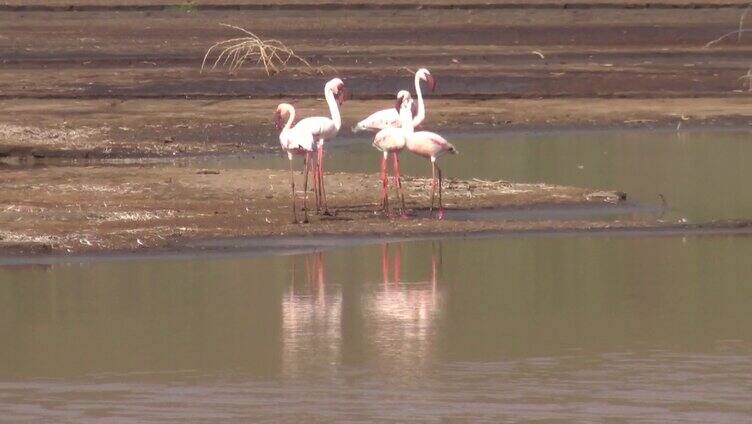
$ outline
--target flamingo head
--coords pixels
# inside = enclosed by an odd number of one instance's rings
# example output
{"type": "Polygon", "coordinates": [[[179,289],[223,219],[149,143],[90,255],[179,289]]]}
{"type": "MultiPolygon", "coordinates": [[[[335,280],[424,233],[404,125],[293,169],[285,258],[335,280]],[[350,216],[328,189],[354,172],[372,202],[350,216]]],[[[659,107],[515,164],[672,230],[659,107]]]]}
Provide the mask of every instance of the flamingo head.
{"type": "Polygon", "coordinates": [[[405,102],[409,100],[411,100],[411,94],[406,90],[402,90],[397,93],[397,100],[395,105],[395,109],[399,112],[402,106],[403,102],[405,102]]]}
{"type": "Polygon", "coordinates": [[[403,110],[408,110],[412,114],[413,101],[409,93],[410,92],[404,92],[406,94],[402,94],[402,92],[398,93],[397,102],[395,106],[397,110],[401,115],[403,110]]]}
{"type": "Polygon", "coordinates": [[[275,125],[278,130],[281,130],[285,125],[292,111],[294,110],[292,105],[285,103],[281,103],[277,108],[274,114],[275,125]]]}
{"type": "Polygon", "coordinates": [[[427,85],[431,92],[434,92],[436,89],[436,80],[431,74],[429,70],[425,68],[421,68],[416,72],[416,76],[421,80],[426,81],[427,85]]]}
{"type": "Polygon", "coordinates": [[[343,104],[346,99],[347,95],[347,91],[344,82],[339,78],[334,78],[327,83],[325,87],[325,91],[331,91],[334,95],[336,99],[339,106],[343,104]]]}

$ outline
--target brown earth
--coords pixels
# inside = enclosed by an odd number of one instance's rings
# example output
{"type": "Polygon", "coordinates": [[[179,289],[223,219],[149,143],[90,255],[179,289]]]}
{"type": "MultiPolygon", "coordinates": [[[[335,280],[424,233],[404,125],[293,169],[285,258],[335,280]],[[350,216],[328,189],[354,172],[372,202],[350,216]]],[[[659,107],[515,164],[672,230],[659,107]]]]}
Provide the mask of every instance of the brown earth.
{"type": "Polygon", "coordinates": [[[410,71],[425,65],[439,80],[439,89],[428,97],[428,125],[431,129],[493,127],[497,129],[586,126],[676,126],[683,114],[686,126],[750,124],[749,92],[742,77],[752,66],[750,36],[731,37],[707,49],[706,43],[737,28],[745,1],[665,1],[642,3],[612,1],[461,2],[430,1],[422,8],[406,7],[403,1],[379,2],[375,9],[363,10],[372,3],[322,2],[329,6],[313,7],[316,3],[279,1],[206,1],[186,2],[93,1],[0,2],[8,10],[0,12],[0,124],[24,127],[26,137],[16,137],[18,128],[0,130],[0,154],[78,157],[139,157],[267,150],[276,147],[276,137],[269,118],[278,101],[297,101],[301,116],[327,111],[320,97],[323,83],[335,74],[344,78],[354,98],[344,108],[345,129],[374,110],[389,106],[396,90],[412,86],[410,71]],[[230,76],[225,70],[200,73],[201,58],[211,43],[237,35],[219,22],[243,26],[265,36],[282,40],[317,67],[324,67],[324,76],[298,66],[271,77],[252,67],[230,76]],[[65,132],[72,130],[90,134],[88,138],[46,137],[46,131],[65,132]]]}
{"type": "MultiPolygon", "coordinates": [[[[24,159],[33,155],[42,166],[4,168],[0,218],[6,250],[92,251],[171,245],[182,239],[284,234],[421,233],[548,228],[595,228],[617,224],[599,222],[438,222],[421,219],[395,221],[372,216],[376,178],[353,174],[332,176],[333,201],[341,212],[336,219],[318,219],[306,226],[290,226],[286,175],[254,170],[223,170],[217,175],[196,174],[197,169],[176,167],[166,162],[146,165],[145,158],[255,153],[277,149],[277,136],[270,119],[277,102],[293,101],[303,117],[327,112],[320,93],[324,82],[335,75],[343,77],[354,98],[344,105],[342,138],[350,138],[349,127],[372,111],[389,106],[396,90],[412,86],[411,72],[424,65],[439,79],[439,90],[429,95],[427,129],[493,130],[580,127],[649,127],[749,125],[752,115],[748,86],[743,78],[752,65],[750,36],[730,37],[708,48],[706,43],[736,29],[747,2],[662,0],[653,2],[535,0],[528,2],[499,1],[469,2],[425,1],[420,8],[401,0],[355,3],[340,1],[305,2],[296,0],[175,2],[135,0],[26,1],[0,0],[0,156],[24,159]],[[281,39],[317,69],[295,66],[271,78],[253,67],[230,75],[224,70],[200,73],[201,57],[212,43],[237,35],[218,23],[243,26],[266,37],[281,39]],[[70,159],[133,158],[135,166],[52,166],[59,157],[70,159]],[[247,181],[254,178],[265,183],[249,190],[247,181]]],[[[553,202],[552,193],[567,194],[562,201],[578,203],[588,190],[530,185],[532,194],[510,196],[509,187],[501,184],[490,193],[463,202],[463,207],[528,207],[553,202]]],[[[424,202],[424,186],[409,197],[424,202]]],[[[656,224],[631,220],[618,226],[656,224]]]]}
{"type": "MultiPolygon", "coordinates": [[[[57,99],[50,100],[17,99],[0,101],[0,110],[5,111],[5,119],[0,124],[0,156],[34,156],[38,158],[137,158],[265,152],[278,150],[277,132],[273,125],[270,112],[276,108],[278,100],[201,100],[149,99],[115,100],[110,99],[82,100],[57,99]]],[[[429,100],[430,114],[424,127],[430,128],[498,131],[502,134],[505,129],[576,128],[601,127],[630,128],[675,127],[680,121],[685,129],[705,125],[746,125],[752,113],[748,99],[699,98],[695,99],[656,99],[649,101],[637,99],[549,99],[429,100]]],[[[348,126],[372,111],[390,106],[388,100],[346,101],[343,113],[344,124],[339,139],[352,138],[348,126]]],[[[320,100],[304,99],[296,102],[296,110],[305,116],[326,114],[320,100]]],[[[372,135],[357,135],[359,142],[368,142],[372,135]]]]}
{"type": "MultiPolygon", "coordinates": [[[[429,179],[405,178],[404,185],[411,218],[389,218],[376,210],[380,184],[377,175],[335,173],[326,176],[327,198],[334,216],[311,215],[309,224],[294,224],[290,202],[289,172],[282,170],[217,169],[209,170],[186,166],[143,165],[139,166],[67,166],[6,168],[2,172],[0,250],[20,252],[72,253],[176,246],[186,241],[226,237],[340,234],[424,234],[433,232],[460,233],[472,230],[510,228],[520,224],[498,222],[484,223],[428,219],[427,215],[429,179]]],[[[621,194],[539,184],[517,184],[476,180],[462,181],[449,179],[445,181],[444,204],[449,209],[472,209],[493,207],[526,208],[580,205],[608,208],[622,202],[621,194]]],[[[546,223],[528,223],[529,228],[546,228],[546,223]]],[[[297,175],[299,197],[303,177],[297,175]]],[[[313,210],[313,195],[309,207],[313,210]]]]}

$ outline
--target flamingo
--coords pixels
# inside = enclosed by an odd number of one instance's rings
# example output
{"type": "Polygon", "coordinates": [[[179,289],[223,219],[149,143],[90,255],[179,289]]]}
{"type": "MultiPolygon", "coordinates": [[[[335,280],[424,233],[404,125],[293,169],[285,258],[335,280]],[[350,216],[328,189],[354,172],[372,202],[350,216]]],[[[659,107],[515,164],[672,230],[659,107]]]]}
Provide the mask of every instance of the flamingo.
{"type": "Polygon", "coordinates": [[[458,152],[454,146],[441,136],[435,133],[426,131],[421,131],[415,132],[411,120],[407,120],[403,129],[406,137],[406,143],[405,147],[411,152],[419,156],[430,159],[432,168],[431,201],[429,212],[432,217],[438,175],[438,206],[439,212],[437,218],[441,220],[444,216],[444,211],[442,203],[442,171],[438,165],[437,160],[446,153],[457,154],[458,152]]]}
{"type": "Polygon", "coordinates": [[[343,81],[339,78],[334,78],[326,83],[324,89],[325,96],[330,112],[331,117],[308,117],[298,122],[296,128],[300,127],[311,133],[316,142],[317,154],[317,168],[314,177],[318,194],[317,199],[317,213],[321,202],[323,202],[324,214],[328,214],[326,202],[323,178],[323,150],[324,142],[333,138],[336,136],[341,127],[341,118],[339,108],[345,100],[346,90],[343,81]]]}
{"type": "MultiPolygon", "coordinates": [[[[355,133],[362,131],[378,131],[385,128],[394,127],[398,127],[401,125],[400,120],[399,111],[389,108],[374,113],[356,124],[351,130],[355,133]]],[[[426,81],[428,88],[433,92],[436,87],[436,81],[427,69],[421,68],[415,74],[415,81],[414,79],[416,93],[418,100],[417,109],[414,104],[412,112],[414,116],[413,124],[416,128],[425,120],[425,106],[422,93],[420,86],[420,81],[426,81]]]]}
{"type": "Polygon", "coordinates": [[[393,155],[393,168],[396,180],[397,191],[401,200],[401,210],[403,214],[405,209],[404,198],[402,190],[399,163],[399,153],[405,148],[406,142],[405,132],[404,128],[410,126],[413,119],[412,113],[413,103],[409,92],[402,90],[397,95],[397,101],[396,108],[401,121],[401,128],[397,127],[384,128],[377,133],[374,138],[373,145],[376,149],[382,152],[381,171],[382,186],[381,205],[385,213],[388,214],[388,182],[387,167],[388,157],[390,153],[393,155]]]}
{"type": "Polygon", "coordinates": [[[298,125],[292,127],[295,117],[295,110],[293,106],[287,103],[283,103],[277,106],[275,113],[275,120],[277,128],[281,130],[279,137],[281,147],[287,153],[290,165],[290,172],[292,195],[292,204],[294,223],[298,223],[296,205],[295,185],[294,181],[293,160],[293,156],[304,156],[304,166],[305,170],[303,208],[304,210],[304,223],[308,223],[307,200],[308,172],[310,167],[312,154],[314,150],[314,141],[313,134],[298,125]]]}

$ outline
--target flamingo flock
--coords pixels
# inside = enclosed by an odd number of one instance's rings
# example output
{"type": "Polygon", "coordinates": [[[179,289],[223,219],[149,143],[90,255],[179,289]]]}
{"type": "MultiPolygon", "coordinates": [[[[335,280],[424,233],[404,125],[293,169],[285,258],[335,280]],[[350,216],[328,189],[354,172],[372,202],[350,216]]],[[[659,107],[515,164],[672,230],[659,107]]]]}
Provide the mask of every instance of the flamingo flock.
{"type": "MultiPolygon", "coordinates": [[[[433,216],[436,193],[438,188],[437,219],[443,219],[444,215],[442,200],[442,172],[436,161],[446,153],[457,154],[456,148],[444,138],[436,133],[425,131],[416,131],[416,127],[422,124],[426,117],[425,106],[420,82],[425,82],[431,91],[435,91],[436,81],[427,69],[421,68],[415,74],[415,90],[418,101],[416,105],[409,91],[403,89],[397,93],[395,107],[377,111],[356,124],[351,130],[356,133],[362,131],[376,132],[372,145],[382,153],[381,168],[381,179],[382,185],[380,207],[385,214],[389,216],[389,196],[388,157],[392,156],[395,185],[400,201],[399,215],[405,216],[406,212],[400,172],[399,155],[404,150],[430,160],[432,177],[429,213],[433,216]]],[[[279,138],[281,148],[287,153],[290,164],[293,218],[295,223],[308,221],[307,193],[309,172],[313,172],[316,213],[329,214],[324,183],[324,144],[336,136],[342,125],[340,110],[346,97],[345,83],[337,77],[325,83],[324,94],[330,113],[329,117],[308,117],[294,123],[296,115],[294,107],[286,102],[278,105],[275,114],[275,122],[280,131],[279,138]],[[303,220],[299,222],[295,187],[293,161],[296,156],[302,156],[304,161],[303,220]]]]}

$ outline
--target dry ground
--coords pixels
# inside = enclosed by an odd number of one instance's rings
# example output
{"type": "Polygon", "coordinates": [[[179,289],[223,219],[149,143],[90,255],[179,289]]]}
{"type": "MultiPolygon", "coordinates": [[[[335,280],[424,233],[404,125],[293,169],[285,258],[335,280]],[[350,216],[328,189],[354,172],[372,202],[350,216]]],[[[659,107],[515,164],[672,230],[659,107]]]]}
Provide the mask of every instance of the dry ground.
{"type": "Polygon", "coordinates": [[[752,38],[746,33],[706,49],[705,43],[737,28],[746,1],[662,1],[643,3],[612,1],[459,2],[429,1],[421,9],[402,1],[372,3],[275,1],[198,1],[194,2],[88,1],[17,2],[5,0],[0,8],[0,124],[41,129],[18,139],[13,130],[0,131],[0,155],[141,157],[265,150],[277,145],[270,117],[278,101],[297,101],[302,116],[327,112],[320,98],[324,81],[335,75],[343,77],[354,97],[344,107],[345,130],[373,110],[389,106],[396,90],[412,86],[410,71],[425,65],[439,80],[439,89],[428,97],[428,126],[433,129],[486,126],[500,129],[579,126],[675,126],[683,115],[685,128],[703,125],[749,125],[751,115],[750,94],[741,78],[752,65],[752,38]],[[218,23],[241,25],[267,37],[279,38],[326,73],[321,75],[299,67],[269,78],[258,69],[244,69],[232,76],[223,71],[199,73],[200,61],[207,46],[236,34],[218,23]],[[96,131],[97,136],[69,143],[70,137],[45,138],[46,130],[96,131]]]}

